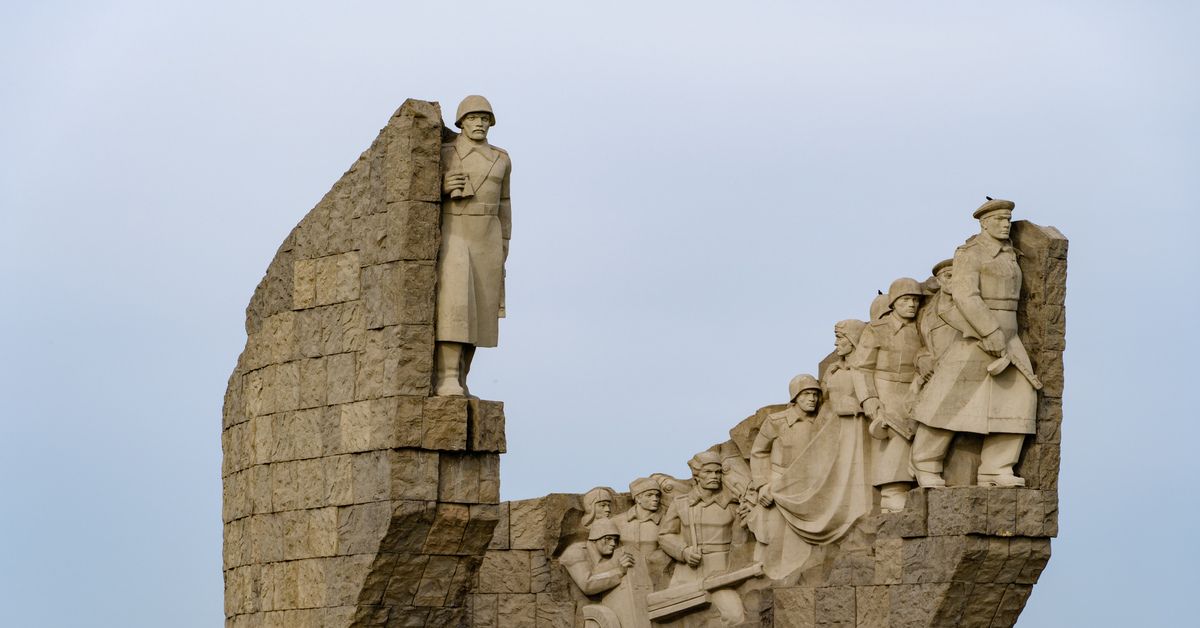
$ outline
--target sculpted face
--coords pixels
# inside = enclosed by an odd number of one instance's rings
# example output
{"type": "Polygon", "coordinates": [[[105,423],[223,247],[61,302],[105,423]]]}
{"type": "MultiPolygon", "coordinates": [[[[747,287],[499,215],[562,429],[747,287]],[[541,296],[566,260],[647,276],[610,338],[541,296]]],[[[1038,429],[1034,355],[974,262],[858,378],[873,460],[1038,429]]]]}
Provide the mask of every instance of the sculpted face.
{"type": "Polygon", "coordinates": [[[601,555],[606,557],[613,555],[618,543],[618,536],[614,535],[609,535],[601,538],[596,541],[596,546],[601,555]]]}
{"type": "Polygon", "coordinates": [[[842,332],[835,332],[835,348],[837,355],[842,356],[850,355],[854,348],[853,344],[842,332]]]}
{"type": "Polygon", "coordinates": [[[952,267],[948,266],[938,271],[936,278],[941,289],[947,289],[952,279],[952,267]]]}
{"type": "Polygon", "coordinates": [[[812,389],[808,389],[800,392],[796,400],[798,407],[803,411],[807,413],[815,412],[818,406],[820,395],[819,391],[812,389]]]}
{"type": "Polygon", "coordinates": [[[720,489],[722,485],[723,470],[721,464],[712,463],[704,465],[699,471],[695,473],[695,477],[700,487],[710,490],[715,491],[720,489]]]}
{"type": "Polygon", "coordinates": [[[594,506],[595,518],[600,519],[610,518],[612,513],[612,502],[607,500],[596,501],[594,506]]]}
{"type": "Polygon", "coordinates": [[[1009,238],[1011,226],[1011,215],[1007,212],[997,212],[982,217],[980,221],[983,232],[995,239],[1000,240],[1005,240],[1009,238]]]}
{"type": "Polygon", "coordinates": [[[470,139],[477,142],[486,140],[487,134],[491,124],[491,115],[485,112],[474,112],[466,115],[462,121],[462,132],[470,139]]]}
{"type": "Polygon", "coordinates": [[[635,497],[636,503],[644,510],[652,512],[657,511],[660,505],[661,497],[661,493],[656,490],[648,490],[640,493],[635,497]]]}
{"type": "Polygon", "coordinates": [[[897,315],[905,319],[910,319],[916,316],[917,311],[919,304],[919,297],[912,295],[902,295],[893,303],[893,308],[897,315]]]}

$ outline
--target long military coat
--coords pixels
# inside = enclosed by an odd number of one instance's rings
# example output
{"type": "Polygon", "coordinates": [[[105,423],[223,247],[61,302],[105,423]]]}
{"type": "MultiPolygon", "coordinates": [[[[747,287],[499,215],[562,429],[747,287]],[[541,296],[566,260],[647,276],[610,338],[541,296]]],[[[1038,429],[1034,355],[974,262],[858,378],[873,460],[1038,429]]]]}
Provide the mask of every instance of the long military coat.
{"type": "Polygon", "coordinates": [[[979,433],[1034,433],[1037,399],[1033,384],[1012,364],[993,378],[986,369],[996,358],[986,353],[979,345],[979,340],[997,329],[1004,331],[1007,354],[1014,360],[1028,364],[1028,356],[1018,336],[1017,315],[1022,277],[1017,258],[1018,252],[1007,242],[1002,243],[977,234],[956,250],[954,257],[954,276],[949,285],[955,306],[941,317],[959,330],[950,346],[939,360],[935,371],[913,411],[913,419],[932,427],[955,431],[979,433]]]}
{"type": "Polygon", "coordinates": [[[442,199],[441,244],[437,266],[437,303],[436,340],[472,344],[478,347],[495,347],[498,340],[498,319],[503,317],[504,286],[504,267],[511,230],[511,208],[509,198],[510,159],[505,151],[485,143],[477,146],[461,135],[455,141],[441,146],[442,175],[461,172],[467,175],[469,182],[461,194],[444,195],[442,199]]]}

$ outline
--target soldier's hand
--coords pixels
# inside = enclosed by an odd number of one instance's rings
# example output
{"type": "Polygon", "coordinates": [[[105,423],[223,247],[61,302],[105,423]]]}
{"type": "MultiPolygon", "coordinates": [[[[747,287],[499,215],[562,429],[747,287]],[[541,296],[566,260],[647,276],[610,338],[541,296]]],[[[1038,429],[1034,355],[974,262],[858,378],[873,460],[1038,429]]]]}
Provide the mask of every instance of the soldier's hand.
{"type": "Polygon", "coordinates": [[[628,553],[623,553],[619,560],[619,564],[621,565],[623,569],[627,569],[632,568],[635,564],[635,557],[628,553]]]}
{"type": "Polygon", "coordinates": [[[737,512],[738,517],[744,522],[747,517],[751,514],[752,510],[751,503],[747,502],[741,502],[738,507],[737,512]]]}
{"type": "Polygon", "coordinates": [[[864,413],[870,419],[875,420],[877,417],[882,404],[878,399],[873,397],[863,402],[863,407],[864,413]]]}
{"type": "Polygon", "coordinates": [[[448,173],[444,176],[443,187],[443,194],[449,194],[456,190],[460,190],[464,189],[467,182],[467,175],[460,173],[448,173]]]}
{"type": "Polygon", "coordinates": [[[987,353],[996,357],[1000,357],[1006,347],[1004,332],[998,328],[980,341],[981,348],[987,353]]]}
{"type": "Polygon", "coordinates": [[[882,418],[873,419],[869,427],[869,434],[874,438],[878,440],[886,440],[889,438],[888,427],[882,418]]]}
{"type": "Polygon", "coordinates": [[[759,490],[759,504],[765,507],[770,507],[774,502],[773,497],[770,491],[769,485],[763,485],[759,490]]]}
{"type": "Polygon", "coordinates": [[[691,547],[685,547],[682,553],[686,563],[691,567],[695,567],[699,565],[702,558],[702,554],[698,549],[694,549],[691,547]]]}

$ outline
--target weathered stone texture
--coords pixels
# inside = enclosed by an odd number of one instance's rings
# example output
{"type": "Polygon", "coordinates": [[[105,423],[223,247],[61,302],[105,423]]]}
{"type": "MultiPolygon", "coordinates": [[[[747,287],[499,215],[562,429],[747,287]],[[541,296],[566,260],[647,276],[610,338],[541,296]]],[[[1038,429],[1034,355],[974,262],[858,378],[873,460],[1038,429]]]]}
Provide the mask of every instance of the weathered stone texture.
{"type": "Polygon", "coordinates": [[[431,399],[436,264],[440,235],[440,147],[445,131],[437,104],[409,100],[396,112],[377,139],[285,240],[246,309],[247,344],[229,381],[222,412],[224,555],[227,626],[458,626],[483,555],[500,521],[498,452],[504,452],[503,405],[497,402],[431,399]]]}

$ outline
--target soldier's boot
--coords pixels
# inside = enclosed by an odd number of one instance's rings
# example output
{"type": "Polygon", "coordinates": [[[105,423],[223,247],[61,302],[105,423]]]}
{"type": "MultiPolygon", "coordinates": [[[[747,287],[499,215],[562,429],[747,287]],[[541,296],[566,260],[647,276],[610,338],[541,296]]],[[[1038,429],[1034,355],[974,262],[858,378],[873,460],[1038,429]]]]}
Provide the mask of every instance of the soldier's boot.
{"type": "Polygon", "coordinates": [[[463,396],[469,399],[479,399],[479,397],[471,394],[468,389],[467,380],[474,354],[476,350],[476,346],[472,344],[463,344],[460,365],[460,372],[459,381],[463,392],[463,396]]]}
{"type": "Polygon", "coordinates": [[[981,486],[1009,488],[1026,486],[1025,480],[1014,474],[1013,468],[1018,461],[1025,436],[1024,434],[1006,434],[1000,433],[985,436],[981,452],[981,460],[976,483],[981,486]]]}
{"type": "Polygon", "coordinates": [[[907,494],[910,488],[910,484],[906,482],[894,482],[880,486],[881,498],[881,511],[885,513],[892,513],[902,511],[905,505],[907,494]]]}
{"type": "Polygon", "coordinates": [[[464,396],[465,392],[461,383],[461,362],[464,344],[455,342],[437,342],[436,347],[436,368],[434,392],[434,396],[464,396]]]}

